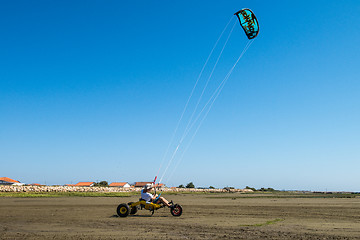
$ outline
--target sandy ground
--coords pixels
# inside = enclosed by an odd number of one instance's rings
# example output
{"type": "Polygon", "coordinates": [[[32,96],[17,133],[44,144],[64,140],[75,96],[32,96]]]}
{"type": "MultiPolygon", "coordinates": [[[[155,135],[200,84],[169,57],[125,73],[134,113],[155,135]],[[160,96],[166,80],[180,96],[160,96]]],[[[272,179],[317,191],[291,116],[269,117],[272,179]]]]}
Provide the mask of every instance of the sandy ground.
{"type": "Polygon", "coordinates": [[[116,208],[119,203],[137,200],[137,197],[116,198],[112,197],[73,197],[51,198],[0,198],[0,239],[142,239],[146,238],[151,239],[360,239],[360,198],[317,198],[313,199],[303,198],[245,198],[238,194],[228,194],[168,195],[164,194],[164,196],[183,206],[183,215],[179,217],[173,217],[168,209],[159,209],[153,216],[146,210],[139,211],[136,215],[122,218],[116,216],[116,208]]]}

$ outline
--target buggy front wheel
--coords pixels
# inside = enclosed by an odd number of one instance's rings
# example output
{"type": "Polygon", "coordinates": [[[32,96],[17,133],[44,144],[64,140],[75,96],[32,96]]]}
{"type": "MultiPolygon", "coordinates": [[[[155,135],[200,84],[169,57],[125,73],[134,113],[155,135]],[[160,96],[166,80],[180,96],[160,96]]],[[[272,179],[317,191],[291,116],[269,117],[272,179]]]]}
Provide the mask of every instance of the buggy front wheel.
{"type": "Polygon", "coordinates": [[[182,212],[182,208],[181,205],[177,204],[175,204],[175,205],[171,207],[170,211],[172,215],[177,217],[181,216],[182,212]]]}

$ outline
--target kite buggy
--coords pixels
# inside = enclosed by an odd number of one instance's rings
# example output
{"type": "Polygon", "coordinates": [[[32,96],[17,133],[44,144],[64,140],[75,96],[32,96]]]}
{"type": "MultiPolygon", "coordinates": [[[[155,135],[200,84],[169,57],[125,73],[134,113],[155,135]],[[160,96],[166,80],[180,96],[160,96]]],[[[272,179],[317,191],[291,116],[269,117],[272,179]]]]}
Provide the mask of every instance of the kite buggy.
{"type": "MultiPolygon", "coordinates": [[[[138,202],[134,202],[124,203],[120,204],[117,208],[117,214],[121,217],[127,217],[129,214],[132,215],[136,214],[138,210],[143,210],[141,209],[149,210],[152,216],[154,214],[155,210],[166,207],[164,204],[150,203],[149,203],[144,200],[140,198],[138,202]]],[[[170,202],[171,204],[170,209],[170,213],[174,216],[179,217],[177,216],[181,216],[182,212],[182,208],[181,205],[170,202]]]]}
{"type": "Polygon", "coordinates": [[[170,202],[165,199],[166,198],[161,197],[161,193],[158,195],[153,196],[149,191],[153,188],[153,184],[146,184],[141,192],[141,198],[136,202],[123,203],[118,206],[117,209],[117,214],[121,217],[127,217],[129,214],[132,215],[136,214],[139,209],[141,210],[143,209],[148,210],[152,213],[150,214],[153,215],[155,210],[166,207],[170,208],[170,213],[174,216],[179,217],[177,216],[181,216],[182,212],[182,207],[178,204],[174,204],[171,200],[170,202]]]}

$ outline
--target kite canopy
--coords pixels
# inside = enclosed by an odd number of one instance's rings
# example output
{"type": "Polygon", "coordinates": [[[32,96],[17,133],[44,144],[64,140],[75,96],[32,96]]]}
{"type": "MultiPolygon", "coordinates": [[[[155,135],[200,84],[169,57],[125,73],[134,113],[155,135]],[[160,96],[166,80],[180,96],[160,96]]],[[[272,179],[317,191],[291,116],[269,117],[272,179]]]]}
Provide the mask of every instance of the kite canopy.
{"type": "Polygon", "coordinates": [[[243,9],[233,14],[237,16],[243,29],[244,29],[246,36],[247,34],[248,39],[253,39],[258,35],[259,31],[259,25],[254,13],[249,9],[243,9]]]}

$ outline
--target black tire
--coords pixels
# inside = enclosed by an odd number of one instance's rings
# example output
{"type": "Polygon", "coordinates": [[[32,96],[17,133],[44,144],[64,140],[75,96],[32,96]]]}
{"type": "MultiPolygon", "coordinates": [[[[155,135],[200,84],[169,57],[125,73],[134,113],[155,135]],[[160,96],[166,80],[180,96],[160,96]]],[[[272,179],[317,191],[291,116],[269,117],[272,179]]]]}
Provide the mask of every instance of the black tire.
{"type": "Polygon", "coordinates": [[[176,204],[172,207],[171,207],[170,211],[173,216],[178,217],[182,215],[182,209],[181,205],[177,204],[176,204]]]}
{"type": "Polygon", "coordinates": [[[117,214],[121,217],[127,217],[129,215],[130,211],[130,209],[128,205],[126,204],[120,204],[117,208],[117,214]]]}
{"type": "Polygon", "coordinates": [[[132,215],[136,214],[138,210],[137,206],[133,207],[131,207],[131,204],[133,204],[133,202],[129,202],[128,204],[130,208],[130,215],[132,215]]]}
{"type": "Polygon", "coordinates": [[[136,214],[138,209],[136,208],[138,207],[132,207],[130,211],[130,215],[132,215],[136,214]]]}

